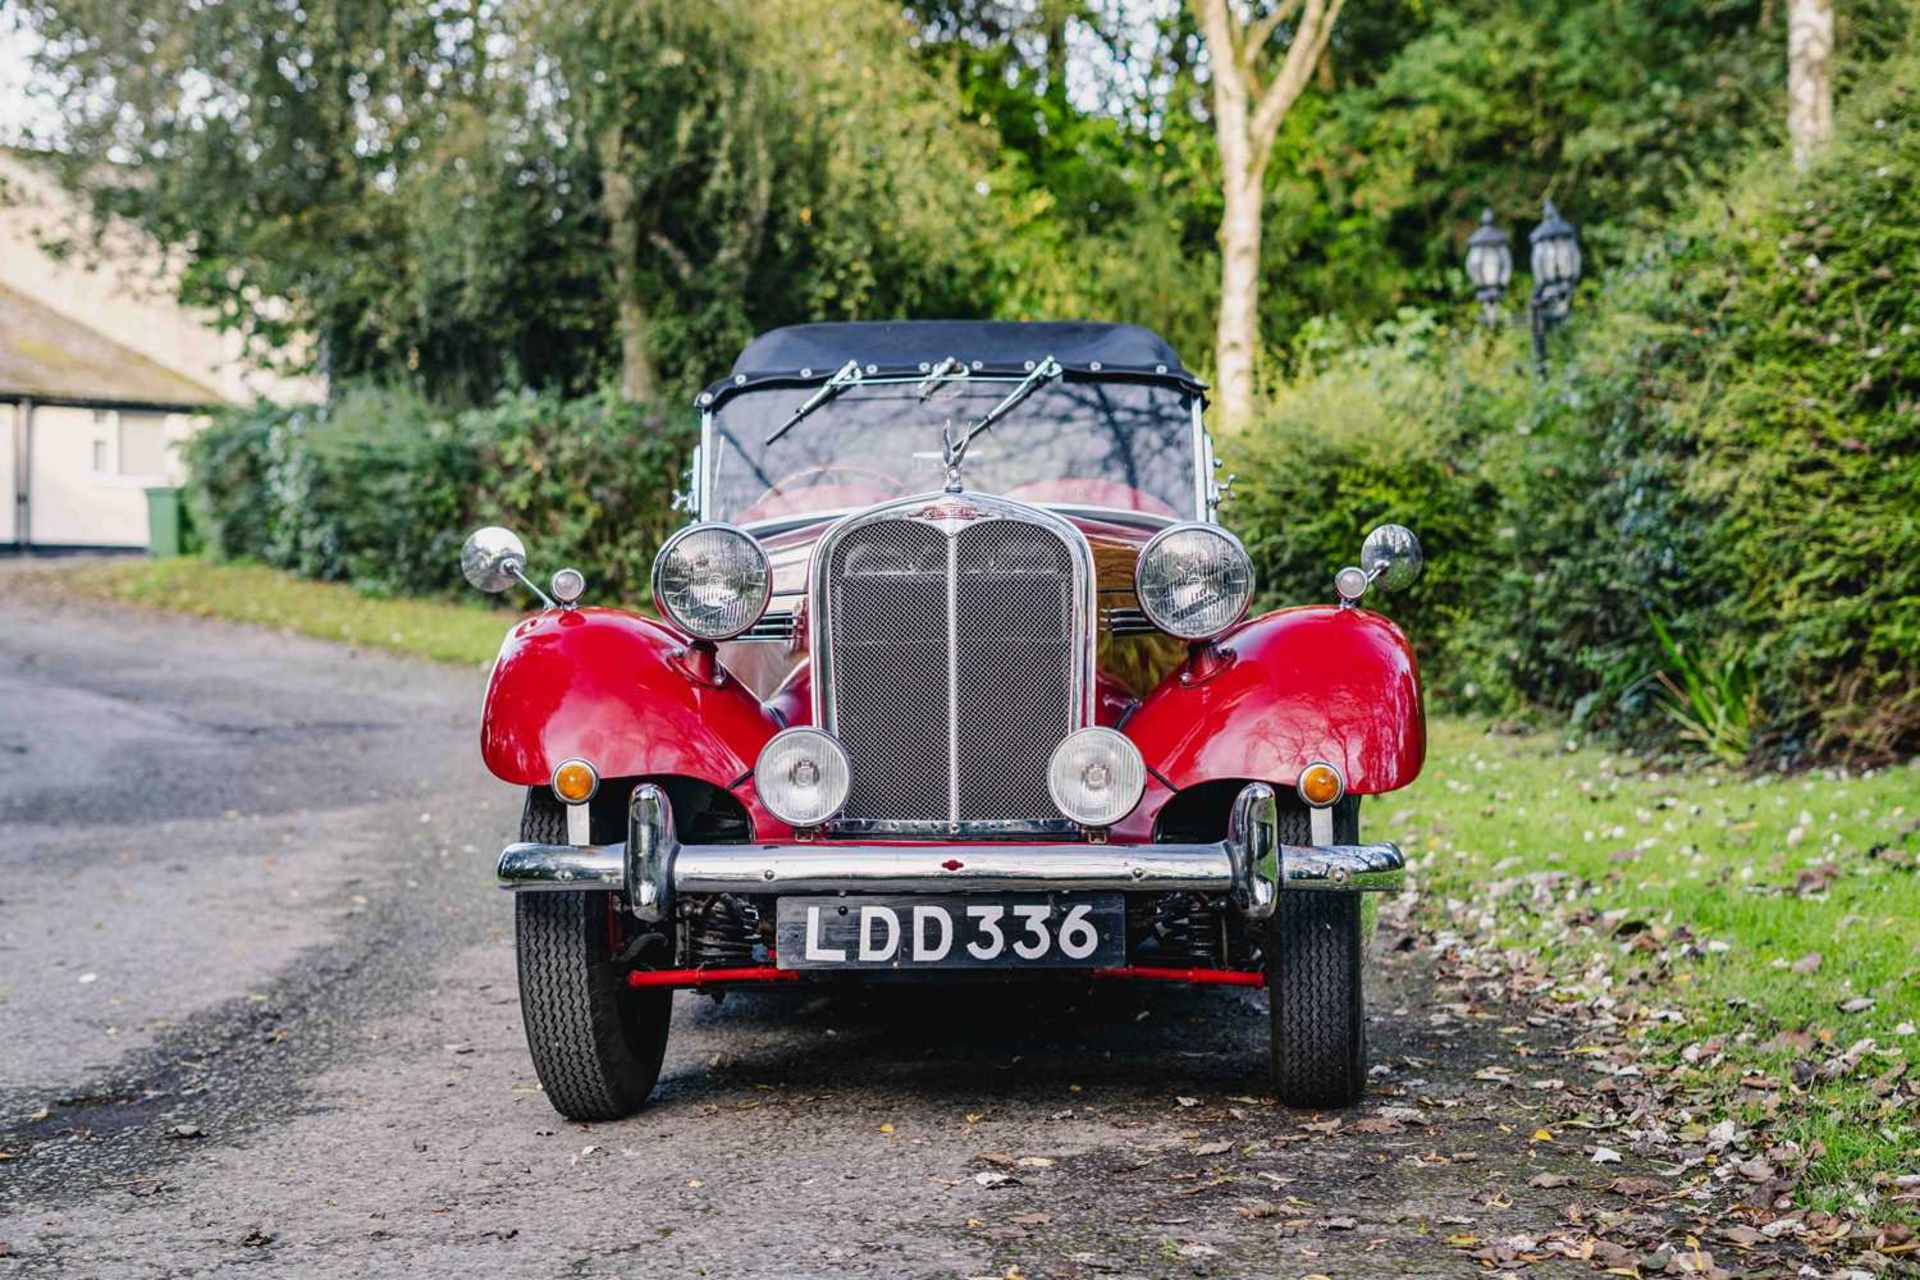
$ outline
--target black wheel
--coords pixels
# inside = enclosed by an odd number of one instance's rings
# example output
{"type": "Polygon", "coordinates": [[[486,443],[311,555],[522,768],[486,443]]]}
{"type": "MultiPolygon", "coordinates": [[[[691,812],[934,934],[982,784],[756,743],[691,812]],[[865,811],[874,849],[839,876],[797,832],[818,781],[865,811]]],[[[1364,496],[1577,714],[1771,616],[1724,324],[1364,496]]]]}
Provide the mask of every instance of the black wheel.
{"type": "MultiPolygon", "coordinates": [[[[1366,1086],[1365,1017],[1363,979],[1365,941],[1361,894],[1337,892],[1283,892],[1277,912],[1267,926],[1267,969],[1270,1009],[1270,1069],[1275,1090],[1284,1105],[1314,1108],[1346,1107],[1360,1101],[1366,1086]]],[[[1310,843],[1307,810],[1282,800],[1281,839],[1286,844],[1310,843]]],[[[1349,799],[1335,809],[1335,839],[1341,843],[1358,841],[1357,800],[1349,799]]]]}
{"type": "MultiPolygon", "coordinates": [[[[529,1049],[539,1079],[551,1104],[569,1120],[608,1121],[633,1114],[644,1105],[658,1078],[669,1031],[672,992],[665,990],[634,990],[626,984],[626,967],[617,960],[625,941],[625,925],[631,924],[613,893],[601,891],[529,892],[516,894],[516,938],[521,1006],[529,1049]]],[[[523,841],[565,843],[565,808],[544,788],[530,791],[520,830],[523,841]]]]}

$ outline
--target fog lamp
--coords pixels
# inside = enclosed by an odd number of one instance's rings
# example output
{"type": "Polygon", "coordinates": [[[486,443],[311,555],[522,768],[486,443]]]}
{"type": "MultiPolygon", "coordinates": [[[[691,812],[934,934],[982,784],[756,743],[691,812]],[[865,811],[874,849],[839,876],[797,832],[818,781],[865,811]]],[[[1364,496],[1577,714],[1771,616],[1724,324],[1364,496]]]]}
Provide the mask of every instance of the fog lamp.
{"type": "Polygon", "coordinates": [[[1100,828],[1113,825],[1136,808],[1144,789],[1146,766],[1136,746],[1120,732],[1102,727],[1089,727],[1069,735],[1055,749],[1049,762],[1048,783],[1052,799],[1063,814],[1082,826],[1100,828]]]}
{"type": "Polygon", "coordinates": [[[1345,785],[1343,777],[1335,766],[1324,762],[1314,762],[1307,765],[1299,775],[1296,786],[1297,792],[1303,801],[1312,808],[1326,808],[1338,802],[1344,795],[1345,785]]]}
{"type": "Polygon", "coordinates": [[[582,804],[591,799],[597,790],[599,779],[593,767],[585,760],[574,758],[561,762],[552,773],[551,787],[557,797],[567,804],[582,804]]]}
{"type": "Polygon", "coordinates": [[[762,751],[754,767],[755,784],[760,801],[776,817],[794,828],[814,828],[830,820],[845,804],[850,788],[850,769],[844,750],[829,733],[806,727],[796,727],[777,733],[762,751]]]}

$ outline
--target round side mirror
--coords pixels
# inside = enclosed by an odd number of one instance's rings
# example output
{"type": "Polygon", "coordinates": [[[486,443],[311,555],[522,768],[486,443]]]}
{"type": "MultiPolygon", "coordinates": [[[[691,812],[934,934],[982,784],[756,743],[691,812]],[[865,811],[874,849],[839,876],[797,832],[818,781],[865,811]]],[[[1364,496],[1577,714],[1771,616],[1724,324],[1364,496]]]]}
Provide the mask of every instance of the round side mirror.
{"type": "Polygon", "coordinates": [[[1410,586],[1420,577],[1424,562],[1421,546],[1415,534],[1404,525],[1388,524],[1374,528],[1363,541],[1361,564],[1371,580],[1387,591],[1400,591],[1410,586]]]}
{"type": "Polygon", "coordinates": [[[498,526],[487,526],[474,531],[466,540],[461,551],[461,570],[468,582],[477,589],[489,593],[501,593],[516,583],[526,564],[526,551],[519,537],[509,530],[498,526]]]}

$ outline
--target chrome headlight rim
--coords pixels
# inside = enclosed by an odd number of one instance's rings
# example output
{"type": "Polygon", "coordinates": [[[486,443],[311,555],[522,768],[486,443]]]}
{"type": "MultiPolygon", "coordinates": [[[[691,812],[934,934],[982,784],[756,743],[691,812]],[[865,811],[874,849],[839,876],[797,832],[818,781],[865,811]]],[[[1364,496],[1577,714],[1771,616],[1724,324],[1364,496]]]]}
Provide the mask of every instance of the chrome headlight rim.
{"type": "Polygon", "coordinates": [[[1147,773],[1144,759],[1137,745],[1123,733],[1105,726],[1089,726],[1074,731],[1061,740],[1050,756],[1047,772],[1049,796],[1060,813],[1080,826],[1092,829],[1107,829],[1122,821],[1136,810],[1144,796],[1147,773]],[[1117,780],[1128,785],[1132,795],[1125,805],[1108,813],[1090,817],[1074,812],[1063,792],[1061,775],[1064,759],[1071,750],[1090,743],[1099,743],[1111,751],[1124,770],[1117,772],[1117,780]]]}
{"type": "Polygon", "coordinates": [[[832,822],[845,808],[851,789],[851,766],[844,748],[830,732],[810,726],[795,726],[783,730],[769,739],[756,758],[753,769],[755,791],[761,805],[776,818],[797,830],[813,830],[832,822]],[[782,795],[770,773],[780,763],[776,752],[796,742],[815,742],[820,744],[820,755],[837,764],[840,779],[838,796],[831,805],[823,806],[818,813],[782,812],[776,798],[782,795]]]}
{"type": "Polygon", "coordinates": [[[1250,556],[1238,536],[1220,525],[1202,521],[1187,521],[1167,527],[1154,536],[1142,550],[1135,564],[1134,581],[1136,601],[1150,622],[1164,633],[1189,642],[1210,640],[1224,633],[1245,619],[1250,610],[1254,593],[1254,575],[1250,556]],[[1178,628],[1157,612],[1150,600],[1142,580],[1152,556],[1174,537],[1197,533],[1221,539],[1245,566],[1246,590],[1238,606],[1227,620],[1217,626],[1206,628],[1178,628]]]}
{"type": "Polygon", "coordinates": [[[736,525],[718,521],[704,521],[684,526],[663,542],[655,557],[651,572],[651,588],[655,606],[666,620],[694,640],[722,643],[745,633],[761,620],[770,604],[773,592],[771,567],[765,550],[751,534],[736,525]],[[670,605],[663,583],[663,576],[672,555],[687,540],[696,535],[716,532],[737,537],[753,550],[760,563],[760,596],[758,608],[737,627],[730,629],[701,629],[693,625],[670,605]]]}

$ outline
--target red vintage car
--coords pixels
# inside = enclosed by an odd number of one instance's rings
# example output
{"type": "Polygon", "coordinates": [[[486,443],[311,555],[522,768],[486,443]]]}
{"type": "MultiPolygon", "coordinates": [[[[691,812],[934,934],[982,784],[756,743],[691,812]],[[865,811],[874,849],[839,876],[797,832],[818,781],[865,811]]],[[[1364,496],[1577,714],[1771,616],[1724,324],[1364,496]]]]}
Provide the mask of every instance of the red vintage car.
{"type": "Polygon", "coordinates": [[[1163,340],[1140,327],[1085,323],[915,322],[799,325],[759,337],[697,402],[704,421],[685,499],[692,519],[659,550],[652,585],[660,617],[581,605],[583,575],[562,568],[543,593],[528,580],[525,548],[501,528],[475,532],[462,554],[467,577],[485,591],[523,583],[546,605],[508,633],[486,691],[481,750],[492,773],[528,792],[519,840],[502,851],[497,879],[515,894],[521,1002],[533,1063],[554,1107],[579,1121],[621,1117],[642,1106],[657,1083],[675,990],[774,983],[1053,977],[1266,987],[1273,1089],[1290,1105],[1352,1104],[1365,1089],[1363,962],[1373,894],[1400,885],[1404,859],[1394,844],[1360,842],[1360,799],[1409,785],[1424,759],[1423,703],[1413,653],[1401,630],[1358,600],[1418,575],[1419,544],[1402,526],[1376,528],[1324,602],[1247,616],[1256,588],[1247,551],[1216,518],[1221,502],[1200,384],[1163,340]]]}

